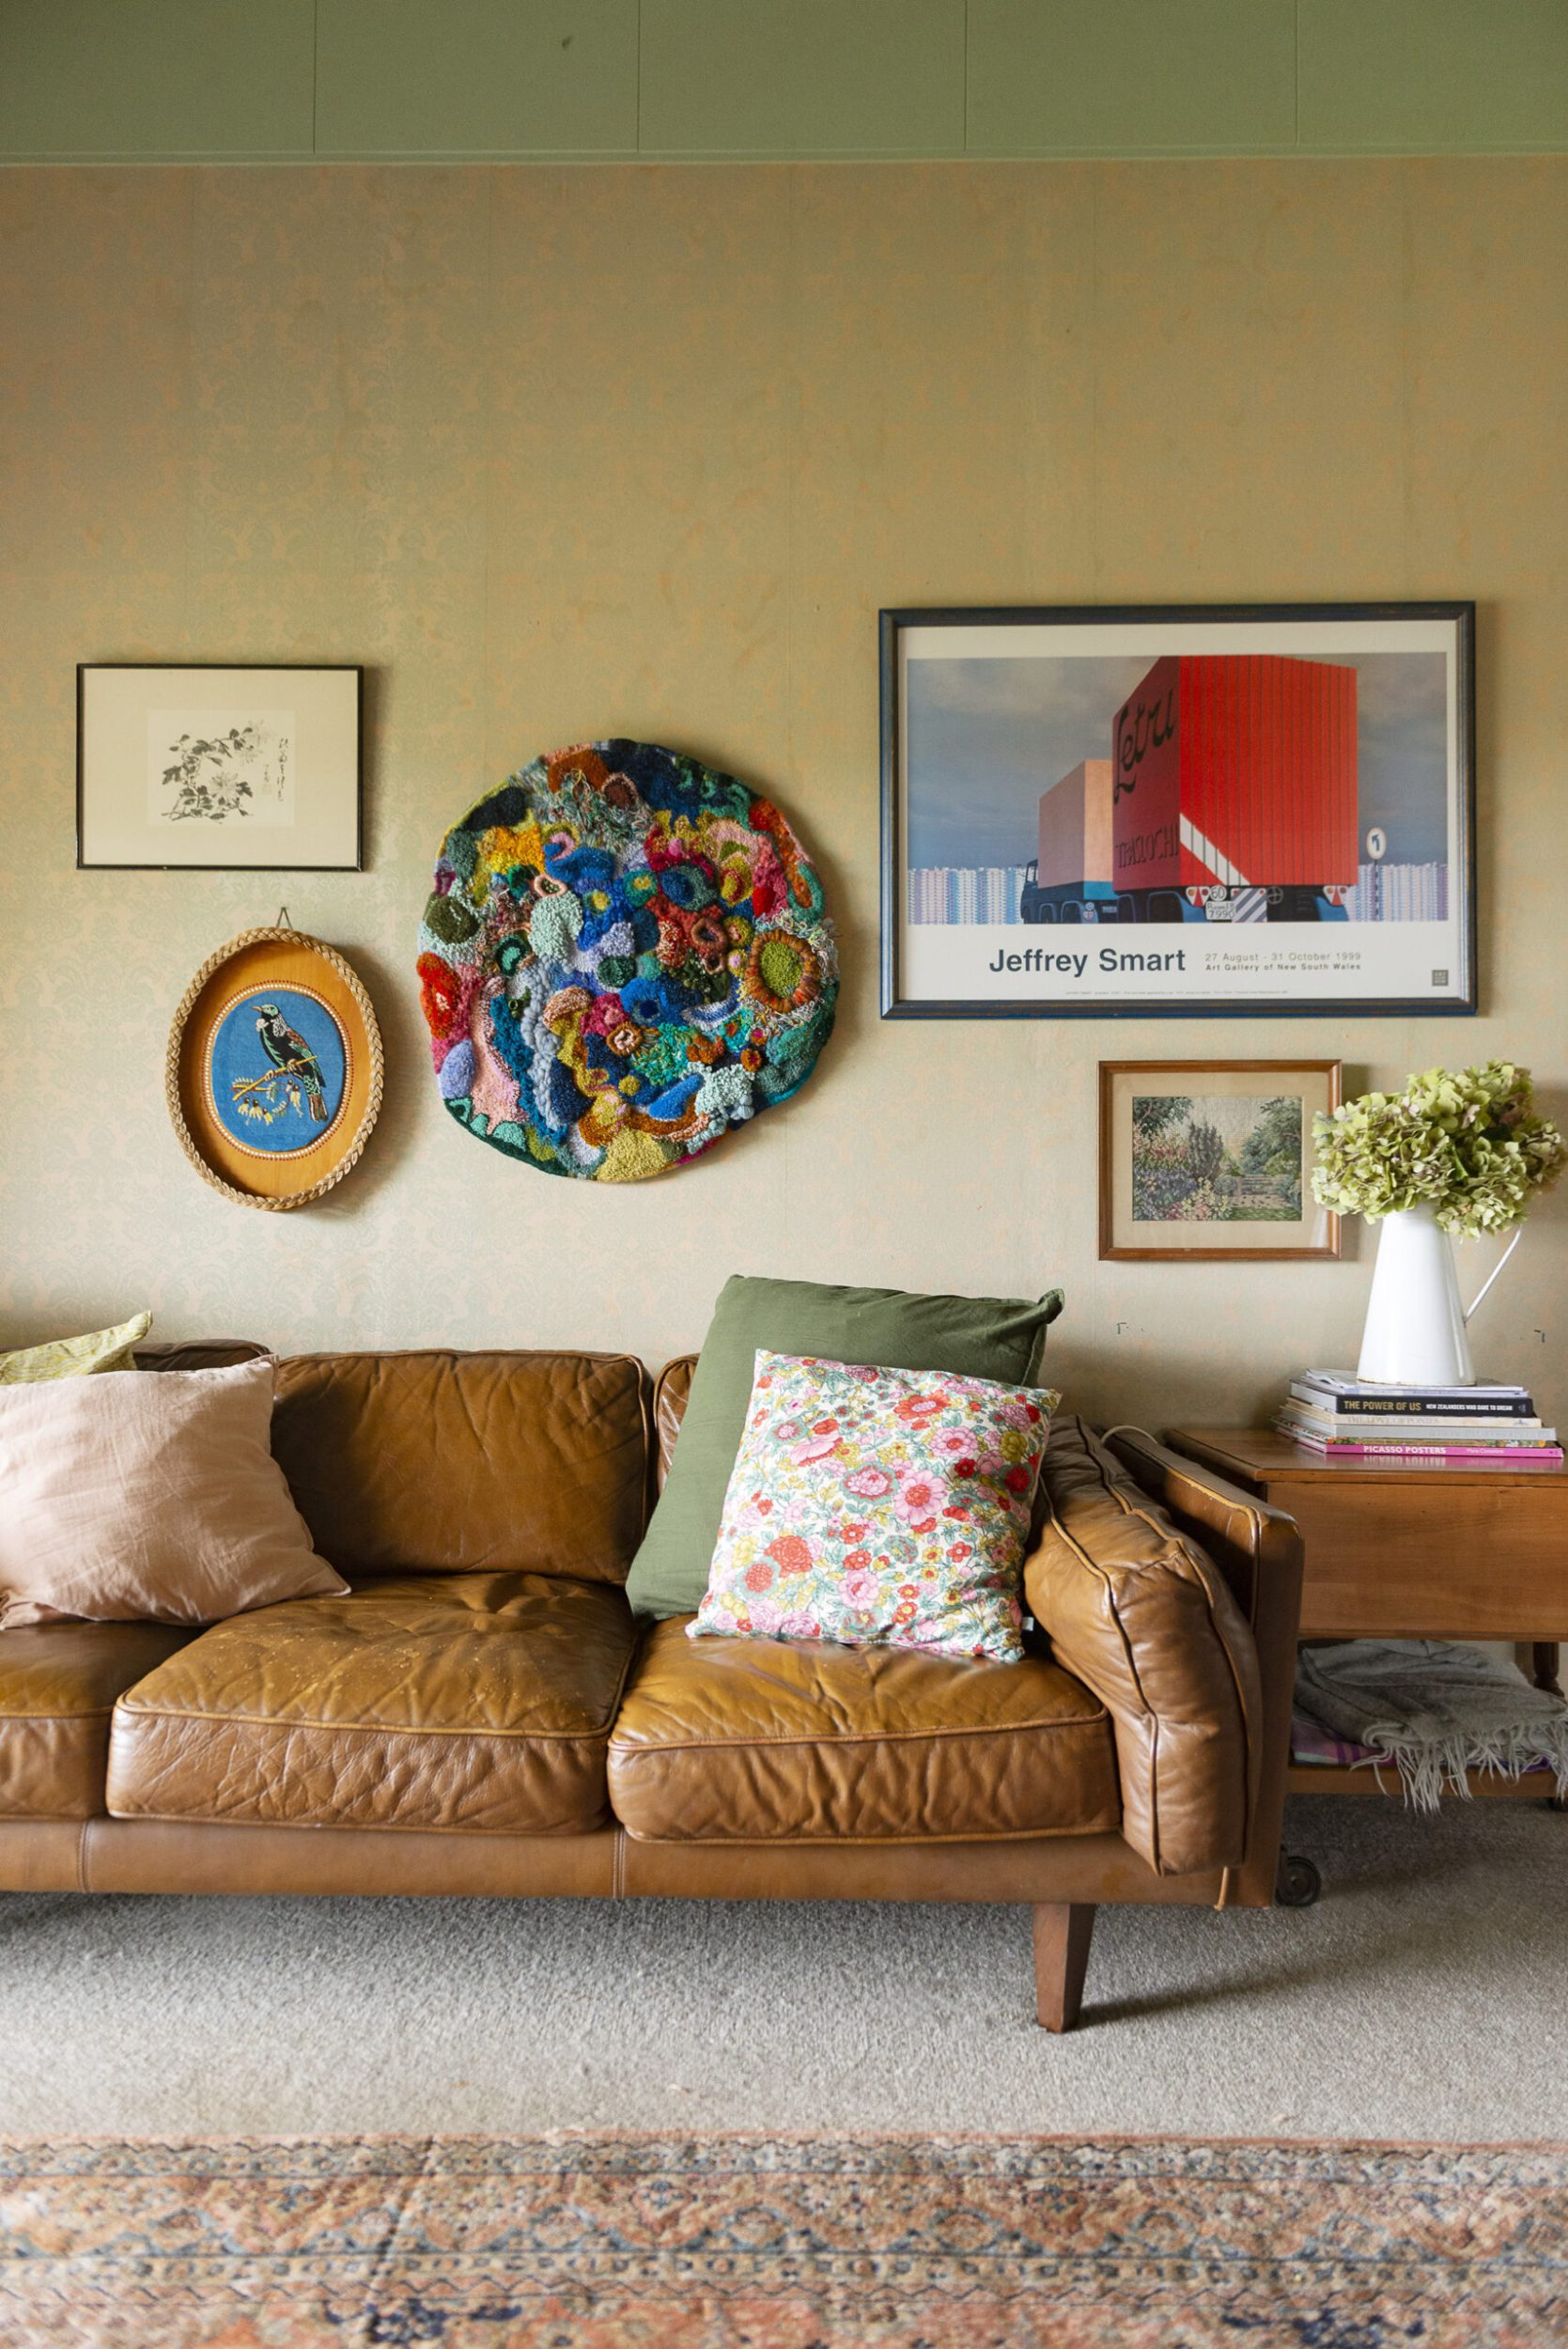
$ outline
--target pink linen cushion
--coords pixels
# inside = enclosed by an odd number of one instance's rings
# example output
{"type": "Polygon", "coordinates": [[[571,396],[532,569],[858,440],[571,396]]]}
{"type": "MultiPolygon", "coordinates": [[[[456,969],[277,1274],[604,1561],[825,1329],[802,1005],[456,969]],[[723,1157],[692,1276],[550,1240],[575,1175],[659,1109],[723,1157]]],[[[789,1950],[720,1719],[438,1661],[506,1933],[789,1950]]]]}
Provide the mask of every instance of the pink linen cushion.
{"type": "Polygon", "coordinates": [[[1056,1392],[939,1373],[850,1365],[758,1351],[745,1430],[727,1489],[707,1589],[688,1636],[760,1636],[907,1646],[939,1654],[1016,1661],[1021,1657],[1020,1569],[1056,1392]]]}
{"type": "Polygon", "coordinates": [[[348,1587],[314,1548],[270,1445],[274,1364],[260,1359],[226,1368],[147,1376],[125,1370],[0,1390],[0,1630],[67,1617],[205,1624],[288,1598],[344,1594],[348,1587]]]}

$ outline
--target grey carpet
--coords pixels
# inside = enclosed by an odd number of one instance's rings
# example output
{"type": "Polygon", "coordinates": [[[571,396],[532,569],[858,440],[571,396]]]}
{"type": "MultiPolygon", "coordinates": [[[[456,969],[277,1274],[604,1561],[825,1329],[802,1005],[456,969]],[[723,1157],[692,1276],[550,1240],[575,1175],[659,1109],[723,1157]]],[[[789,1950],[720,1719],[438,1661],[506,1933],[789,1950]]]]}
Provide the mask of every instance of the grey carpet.
{"type": "Polygon", "coordinates": [[[1027,1912],[983,1907],[0,1896],[0,2133],[529,2132],[574,2126],[1173,2133],[1493,2141],[1568,2139],[1568,1818],[1536,1806],[1480,1801],[1417,1821],[1391,1802],[1309,1800],[1293,1803],[1288,1845],[1317,1857],[1327,1876],[1323,1902],[1308,1912],[1101,1911],[1082,2030],[1054,2041],[1032,2023],[1027,1912]]]}

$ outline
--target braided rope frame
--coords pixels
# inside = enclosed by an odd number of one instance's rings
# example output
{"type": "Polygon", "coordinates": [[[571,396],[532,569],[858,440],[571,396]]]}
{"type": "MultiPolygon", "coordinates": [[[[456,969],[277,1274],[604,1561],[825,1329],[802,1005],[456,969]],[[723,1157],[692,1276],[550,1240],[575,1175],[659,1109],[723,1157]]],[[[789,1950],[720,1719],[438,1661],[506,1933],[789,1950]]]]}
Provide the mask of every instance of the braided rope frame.
{"type": "Polygon", "coordinates": [[[359,1160],[379,1115],[382,1098],[384,1065],[383,1048],[373,1006],[360,979],[343,957],[322,941],[289,926],[246,929],[208,957],[192,979],[176,1007],[165,1053],[164,1094],[172,1123],[182,1148],[204,1180],[232,1203],[267,1211],[285,1211],[313,1202],[340,1183],[359,1160]],[[179,1094],[180,1058],[187,1020],[209,980],[241,949],[262,942],[284,942],[310,949],[322,957],[345,986],[364,1023],[369,1061],[368,1091],[365,1108],[348,1148],[332,1171],[307,1189],[276,1197],[249,1192],[227,1181],[207,1162],[185,1120],[179,1094]]]}

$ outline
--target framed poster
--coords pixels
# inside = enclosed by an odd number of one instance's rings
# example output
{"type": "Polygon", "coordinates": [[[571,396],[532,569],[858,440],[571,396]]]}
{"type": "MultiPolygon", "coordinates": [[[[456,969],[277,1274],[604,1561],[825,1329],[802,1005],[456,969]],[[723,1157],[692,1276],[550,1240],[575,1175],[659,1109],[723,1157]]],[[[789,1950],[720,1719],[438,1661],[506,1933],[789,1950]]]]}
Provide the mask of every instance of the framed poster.
{"type": "Polygon", "coordinates": [[[78,666],[77,868],[362,870],[363,668],[356,666],[102,664],[78,666]]]}
{"type": "Polygon", "coordinates": [[[901,611],[881,613],[882,1009],[884,1017],[1451,1015],[1475,1011],[1473,604],[1395,605],[901,611]]]}
{"type": "Polygon", "coordinates": [[[1336,1061],[1102,1062],[1100,1069],[1099,1160],[1099,1253],[1102,1260],[1236,1260],[1336,1258],[1340,1252],[1339,1219],[1312,1200],[1313,1116],[1340,1105],[1342,1070],[1336,1061]]]}

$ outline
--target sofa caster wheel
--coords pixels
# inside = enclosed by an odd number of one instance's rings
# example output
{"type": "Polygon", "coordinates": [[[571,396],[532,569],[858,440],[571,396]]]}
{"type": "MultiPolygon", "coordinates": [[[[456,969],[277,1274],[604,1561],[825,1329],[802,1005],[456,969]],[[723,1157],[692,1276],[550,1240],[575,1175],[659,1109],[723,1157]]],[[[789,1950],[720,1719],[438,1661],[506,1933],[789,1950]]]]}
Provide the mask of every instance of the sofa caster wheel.
{"type": "Polygon", "coordinates": [[[1281,1855],[1277,1876],[1275,1894],[1276,1905],[1292,1908],[1305,1908],[1316,1904],[1321,1892],[1322,1879],[1318,1867],[1304,1855],[1281,1855]]]}

